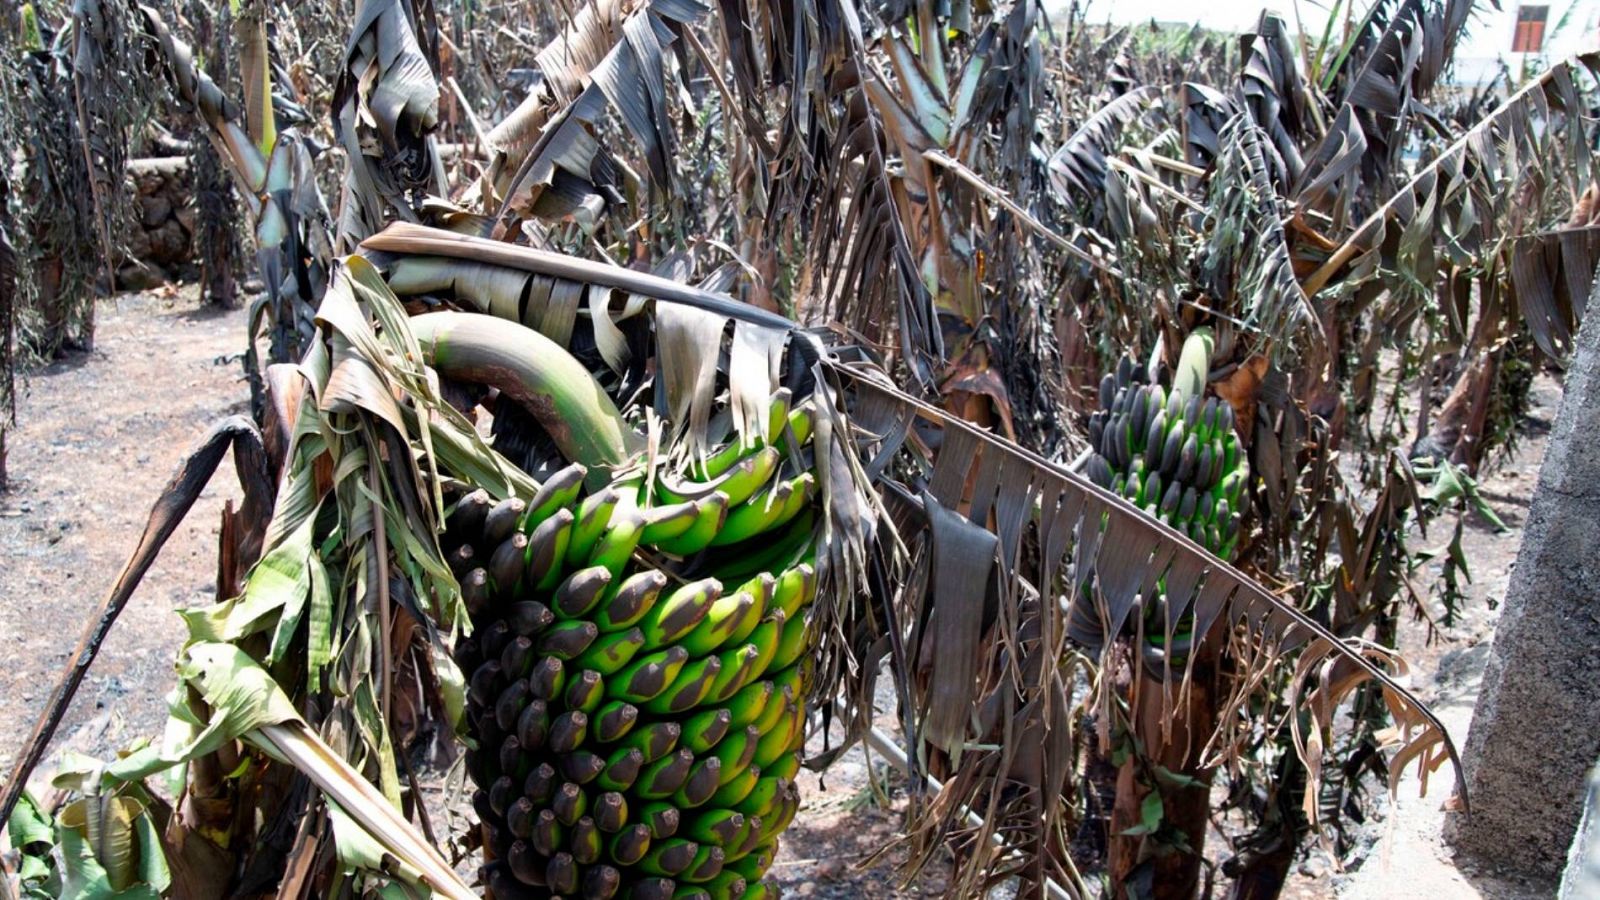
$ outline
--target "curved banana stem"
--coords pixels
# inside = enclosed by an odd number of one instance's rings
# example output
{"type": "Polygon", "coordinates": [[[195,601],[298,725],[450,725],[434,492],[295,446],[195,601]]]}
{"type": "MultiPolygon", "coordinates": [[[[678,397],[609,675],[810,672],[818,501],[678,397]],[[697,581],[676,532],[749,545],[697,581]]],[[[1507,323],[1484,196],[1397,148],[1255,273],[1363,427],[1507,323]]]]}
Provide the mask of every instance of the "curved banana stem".
{"type": "Polygon", "coordinates": [[[436,312],[413,317],[409,323],[429,362],[444,376],[494,386],[529,411],[549,434],[565,458],[588,467],[591,488],[610,482],[609,470],[625,465],[642,447],[642,439],[626,422],[613,402],[585,367],[560,346],[532,329],[488,315],[459,312],[436,312]]]}

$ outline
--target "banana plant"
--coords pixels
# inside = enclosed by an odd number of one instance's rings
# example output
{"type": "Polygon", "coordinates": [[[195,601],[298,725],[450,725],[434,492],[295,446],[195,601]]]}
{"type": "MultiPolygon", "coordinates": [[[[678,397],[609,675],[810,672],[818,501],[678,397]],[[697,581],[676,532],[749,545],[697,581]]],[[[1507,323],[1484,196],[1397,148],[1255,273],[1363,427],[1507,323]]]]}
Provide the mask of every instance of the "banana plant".
{"type": "Polygon", "coordinates": [[[328,280],[327,265],[332,256],[329,213],[314,176],[314,144],[295,127],[278,128],[273,106],[273,89],[264,6],[252,4],[243,6],[234,20],[244,97],[231,99],[195,62],[191,48],[171,33],[158,11],[148,6],[139,6],[145,31],[153,37],[167,76],[180,98],[192,106],[205,125],[208,138],[228,164],[251,216],[258,266],[267,291],[250,305],[250,340],[244,356],[245,376],[251,380],[253,404],[259,410],[265,402],[254,336],[267,334],[269,362],[278,363],[297,359],[313,336],[313,315],[328,280]]]}

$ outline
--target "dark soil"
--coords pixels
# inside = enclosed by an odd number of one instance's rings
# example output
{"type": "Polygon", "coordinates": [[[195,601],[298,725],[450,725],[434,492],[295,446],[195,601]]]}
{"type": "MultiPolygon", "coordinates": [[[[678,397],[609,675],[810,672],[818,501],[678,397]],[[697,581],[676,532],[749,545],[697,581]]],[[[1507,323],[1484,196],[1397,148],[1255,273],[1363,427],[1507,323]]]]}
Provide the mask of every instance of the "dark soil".
{"type": "MultiPolygon", "coordinates": [[[[26,377],[9,446],[11,486],[0,498],[0,655],[0,720],[11,724],[0,736],[0,769],[9,770],[92,611],[106,594],[138,540],[152,504],[185,455],[216,420],[248,409],[248,392],[237,355],[244,347],[245,312],[200,309],[192,289],[120,296],[99,306],[95,347],[34,371],[26,377]]],[[[138,736],[158,736],[165,721],[163,696],[172,684],[172,664],[184,633],[174,610],[213,601],[216,538],[223,501],[240,496],[229,459],[176,533],[119,620],[60,728],[55,746],[103,757],[138,736]]]]}

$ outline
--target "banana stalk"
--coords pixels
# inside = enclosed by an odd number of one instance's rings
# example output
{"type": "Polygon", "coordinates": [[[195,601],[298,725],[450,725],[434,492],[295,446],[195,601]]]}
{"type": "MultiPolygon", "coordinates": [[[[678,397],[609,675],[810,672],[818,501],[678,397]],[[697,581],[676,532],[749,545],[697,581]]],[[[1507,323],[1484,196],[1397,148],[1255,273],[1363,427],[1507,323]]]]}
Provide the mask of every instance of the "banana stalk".
{"type": "Polygon", "coordinates": [[[468,313],[438,312],[412,318],[410,327],[424,350],[427,362],[447,377],[495,386],[536,416],[566,458],[581,461],[593,471],[592,484],[604,483],[604,470],[620,468],[638,452],[643,441],[622,418],[614,403],[584,367],[560,347],[537,332],[488,316],[468,313]]]}

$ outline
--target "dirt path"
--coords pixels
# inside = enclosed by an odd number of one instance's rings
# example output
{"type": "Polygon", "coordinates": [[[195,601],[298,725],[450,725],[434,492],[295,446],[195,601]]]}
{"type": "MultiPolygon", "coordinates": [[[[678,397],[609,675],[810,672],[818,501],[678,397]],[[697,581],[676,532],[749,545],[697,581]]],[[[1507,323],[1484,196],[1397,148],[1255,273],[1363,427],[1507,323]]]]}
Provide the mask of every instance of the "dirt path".
{"type": "MultiPolygon", "coordinates": [[[[1469,516],[1461,545],[1474,577],[1458,622],[1428,642],[1426,629],[1415,621],[1402,631],[1400,649],[1412,667],[1414,690],[1442,720],[1458,748],[1464,748],[1500,608],[1513,569],[1550,431],[1561,399],[1560,385],[1543,375],[1534,381],[1530,414],[1514,456],[1480,479],[1479,490],[1510,530],[1501,534],[1478,516],[1469,516]]],[[[1472,900],[1529,900],[1553,896],[1556,886],[1511,873],[1494,871],[1455,858],[1441,835],[1446,816],[1442,808],[1451,791],[1452,779],[1447,765],[1430,779],[1427,796],[1420,796],[1421,783],[1413,767],[1401,781],[1395,802],[1367,830],[1368,847],[1357,868],[1331,881],[1341,900],[1434,900],[1445,897],[1472,900]]],[[[1444,518],[1430,535],[1434,547],[1447,542],[1452,521],[1444,518]]]]}
{"type": "MultiPolygon", "coordinates": [[[[0,737],[0,768],[8,771],[91,612],[112,584],[142,531],[150,506],[185,454],[213,421],[248,408],[248,395],[235,354],[243,349],[246,313],[201,310],[191,289],[178,292],[126,295],[99,305],[96,350],[67,358],[30,374],[19,402],[17,428],[10,441],[11,488],[0,496],[0,700],[0,720],[9,724],[0,737]]],[[[173,683],[171,666],[184,632],[173,610],[213,600],[216,534],[223,501],[240,495],[228,460],[175,534],[114,629],[61,728],[55,746],[104,757],[137,736],[159,735],[166,716],[161,698],[173,683]]]]}

